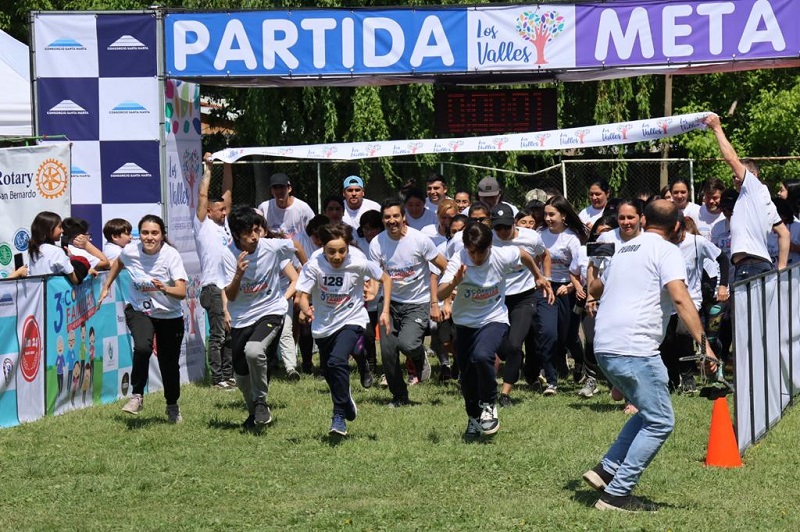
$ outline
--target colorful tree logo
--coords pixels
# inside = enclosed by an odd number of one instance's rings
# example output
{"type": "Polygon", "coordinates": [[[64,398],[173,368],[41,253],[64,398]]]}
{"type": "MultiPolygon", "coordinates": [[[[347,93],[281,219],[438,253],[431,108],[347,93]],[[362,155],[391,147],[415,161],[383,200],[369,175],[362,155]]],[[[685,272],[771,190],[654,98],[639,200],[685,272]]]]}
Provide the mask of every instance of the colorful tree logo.
{"type": "Polygon", "coordinates": [[[519,34],[523,39],[532,43],[536,50],[537,54],[536,64],[539,65],[547,64],[544,51],[547,44],[557,37],[564,30],[565,22],[565,18],[556,11],[547,11],[541,14],[538,9],[536,12],[523,12],[517,19],[516,28],[519,34]]]}
{"type": "Polygon", "coordinates": [[[621,133],[622,137],[623,140],[627,140],[627,134],[633,127],[633,125],[629,123],[624,123],[626,124],[620,124],[617,128],[620,133],[621,133]]]}
{"type": "Polygon", "coordinates": [[[657,125],[662,131],[665,136],[668,132],[668,129],[671,124],[672,120],[670,119],[662,119],[657,121],[657,125]]]}
{"type": "Polygon", "coordinates": [[[509,137],[495,137],[493,140],[493,144],[495,145],[498,150],[502,150],[504,144],[505,144],[509,141],[509,137]]]}
{"type": "Polygon", "coordinates": [[[371,145],[367,145],[368,155],[369,157],[373,157],[379,152],[381,148],[380,144],[369,144],[371,145]]]}
{"type": "Polygon", "coordinates": [[[418,151],[418,149],[422,147],[422,143],[420,142],[415,142],[411,143],[408,143],[408,147],[411,153],[414,154],[418,151]]]}
{"type": "Polygon", "coordinates": [[[584,144],[586,135],[590,132],[590,129],[579,129],[575,131],[575,135],[579,140],[580,144],[584,144]]]}
{"type": "Polygon", "coordinates": [[[188,195],[190,208],[194,210],[194,186],[198,175],[201,174],[201,162],[199,153],[195,150],[185,150],[181,159],[181,165],[182,173],[188,185],[188,195]]]}
{"type": "Polygon", "coordinates": [[[540,134],[536,136],[536,138],[540,147],[544,146],[545,144],[546,139],[550,137],[550,133],[543,133],[545,134],[540,134]]]}
{"type": "Polygon", "coordinates": [[[453,152],[457,151],[458,148],[464,144],[464,141],[459,140],[457,141],[450,141],[448,144],[451,149],[452,153],[453,152]]]}

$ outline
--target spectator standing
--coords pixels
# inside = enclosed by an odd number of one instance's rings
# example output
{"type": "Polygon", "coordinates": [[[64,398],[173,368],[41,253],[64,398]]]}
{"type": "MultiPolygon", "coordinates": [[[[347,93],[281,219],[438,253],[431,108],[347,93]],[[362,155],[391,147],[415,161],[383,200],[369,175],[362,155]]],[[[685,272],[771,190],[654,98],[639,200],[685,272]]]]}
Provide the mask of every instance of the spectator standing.
{"type": "Polygon", "coordinates": [[[273,198],[260,204],[258,208],[263,214],[269,230],[274,233],[282,233],[286,238],[293,239],[304,230],[309,221],[313,218],[314,212],[306,202],[294,196],[290,179],[285,173],[276,173],[270,177],[270,190],[273,198]]]}
{"type": "MultiPolygon", "coordinates": [[[[588,193],[590,204],[578,213],[578,215],[581,221],[590,229],[596,220],[602,215],[608,201],[610,192],[610,185],[605,179],[597,179],[590,184],[588,193]]],[[[540,198],[535,198],[541,201],[547,201],[540,198]]]]}
{"type": "Polygon", "coordinates": [[[372,200],[365,198],[364,183],[361,177],[355,175],[351,175],[344,179],[343,186],[343,194],[345,201],[345,208],[342,220],[356,230],[360,225],[360,218],[363,213],[371,210],[380,211],[381,207],[380,204],[372,200]]]}
{"type": "Polygon", "coordinates": [[[196,215],[193,221],[194,237],[201,268],[200,283],[201,287],[199,303],[205,309],[209,327],[207,354],[212,386],[226,390],[231,389],[235,386],[230,349],[225,346],[231,340],[226,323],[226,304],[223,290],[226,283],[220,274],[219,264],[223,253],[232,241],[226,218],[231,206],[233,177],[230,164],[224,164],[221,197],[209,197],[212,162],[211,153],[206,153],[205,158],[205,168],[199,186],[196,215]]]}

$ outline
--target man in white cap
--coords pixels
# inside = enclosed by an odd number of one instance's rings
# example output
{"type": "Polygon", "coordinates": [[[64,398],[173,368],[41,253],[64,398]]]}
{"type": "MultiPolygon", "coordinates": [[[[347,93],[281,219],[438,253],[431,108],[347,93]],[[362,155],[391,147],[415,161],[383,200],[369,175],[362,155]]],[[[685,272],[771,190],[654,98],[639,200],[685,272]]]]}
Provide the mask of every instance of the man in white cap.
{"type": "Polygon", "coordinates": [[[262,212],[270,231],[284,234],[286,238],[293,239],[299,234],[304,231],[307,224],[314,217],[314,213],[310,206],[302,200],[293,196],[293,189],[289,177],[283,173],[276,173],[270,177],[270,190],[273,198],[260,204],[257,209],[262,212]]]}
{"type": "Polygon", "coordinates": [[[352,175],[345,178],[343,185],[343,195],[345,199],[345,209],[342,221],[357,230],[360,224],[360,218],[363,213],[371,210],[380,211],[382,207],[376,202],[364,197],[364,181],[358,176],[352,175]]]}

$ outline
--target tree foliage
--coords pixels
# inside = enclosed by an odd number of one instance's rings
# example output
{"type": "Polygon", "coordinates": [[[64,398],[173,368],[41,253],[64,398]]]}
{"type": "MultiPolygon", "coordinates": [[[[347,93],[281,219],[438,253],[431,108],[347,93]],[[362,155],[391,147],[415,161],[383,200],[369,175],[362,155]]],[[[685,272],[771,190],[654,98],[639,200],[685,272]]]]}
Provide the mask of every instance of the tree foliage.
{"type": "MultiPolygon", "coordinates": [[[[229,108],[219,112],[232,111],[242,116],[235,125],[235,138],[208,137],[208,148],[219,149],[227,142],[236,145],[277,145],[433,137],[434,85],[411,84],[396,86],[345,88],[321,87],[291,88],[233,88],[203,87],[202,93],[226,101],[229,108]]],[[[726,130],[736,148],[748,156],[800,155],[800,123],[796,119],[800,110],[800,76],[791,68],[693,76],[675,76],[674,81],[674,112],[678,113],[708,110],[723,115],[726,130]]],[[[557,84],[559,127],[565,127],[642,119],[663,114],[664,84],[660,75],[595,82],[557,84]]],[[[5,3],[0,11],[0,26],[20,40],[29,41],[28,13],[32,10],[140,10],[159,2],[163,7],[193,10],[230,10],[397,6],[396,0],[167,0],[18,0],[5,3]]],[[[472,164],[529,171],[548,166],[562,157],[562,153],[504,154],[476,154],[469,159],[472,164]]],[[[701,131],[672,139],[671,156],[705,158],[719,156],[712,136],[701,131]]],[[[643,143],[622,148],[600,148],[579,154],[588,157],[608,157],[651,156],[657,146],[643,143]]],[[[409,0],[403,6],[475,4],[470,0],[409,0]]],[[[421,155],[416,157],[418,177],[432,169],[441,156],[421,155]]],[[[402,179],[389,164],[381,164],[380,171],[392,186],[402,179]]],[[[464,175],[471,181],[483,172],[464,169],[464,175]]],[[[376,170],[376,165],[364,165],[359,169],[367,176],[376,170]]]]}

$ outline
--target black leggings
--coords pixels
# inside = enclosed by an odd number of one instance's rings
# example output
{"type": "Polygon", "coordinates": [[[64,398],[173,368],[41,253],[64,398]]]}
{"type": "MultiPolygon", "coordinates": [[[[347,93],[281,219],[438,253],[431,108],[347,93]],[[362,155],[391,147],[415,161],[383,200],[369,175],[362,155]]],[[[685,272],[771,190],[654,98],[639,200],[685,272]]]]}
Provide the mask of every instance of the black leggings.
{"type": "Polygon", "coordinates": [[[133,359],[131,375],[132,393],[137,394],[143,394],[148,381],[149,367],[149,360],[154,348],[154,337],[156,345],[156,354],[163,384],[163,393],[168,405],[176,404],[180,396],[180,381],[179,360],[182,340],[184,335],[184,322],[182,317],[161,319],[151,317],[139,311],[134,310],[131,305],[126,305],[125,310],[126,321],[131,333],[133,344],[133,359]]]}

